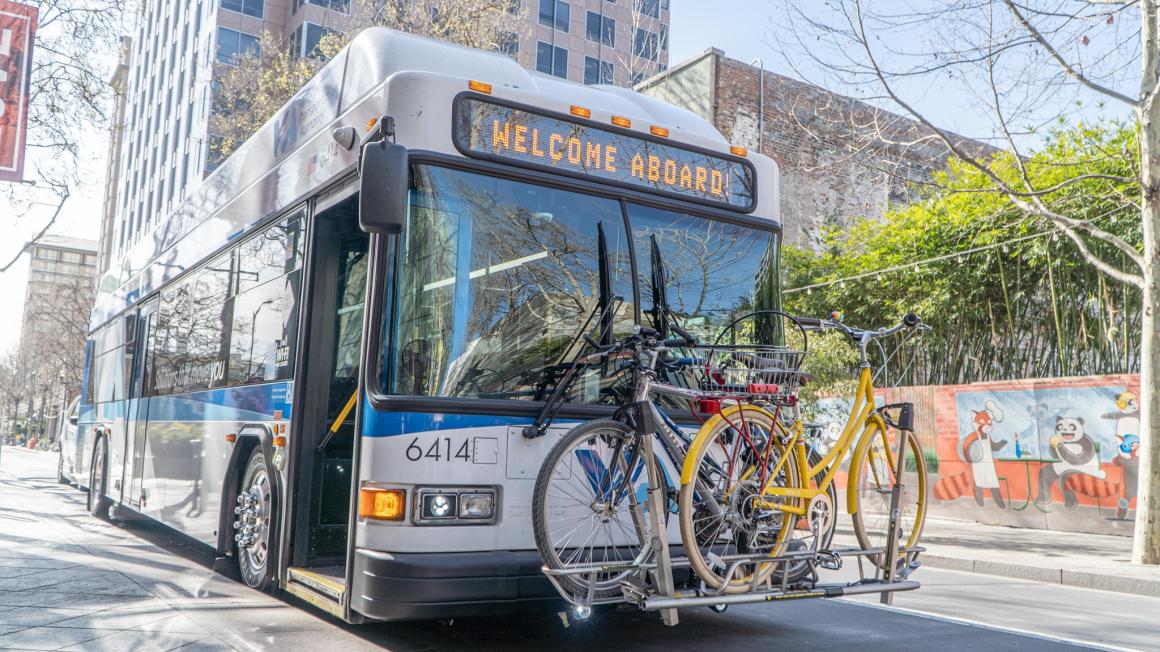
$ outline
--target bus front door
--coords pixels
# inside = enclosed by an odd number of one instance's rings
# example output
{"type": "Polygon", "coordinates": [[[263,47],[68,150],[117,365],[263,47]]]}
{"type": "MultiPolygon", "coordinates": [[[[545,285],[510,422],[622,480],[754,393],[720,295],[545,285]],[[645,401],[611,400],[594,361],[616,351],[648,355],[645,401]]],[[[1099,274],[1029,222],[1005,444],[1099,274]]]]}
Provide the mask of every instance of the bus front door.
{"type": "Polygon", "coordinates": [[[369,237],[358,228],[357,196],[350,196],[317,211],[313,225],[310,284],[305,313],[308,317],[304,346],[300,347],[304,372],[299,377],[296,400],[295,426],[297,434],[295,494],[288,590],[294,593],[298,584],[336,601],[334,614],[341,617],[345,599],[349,523],[355,467],[354,452],[358,392],[369,245],[369,237]]]}

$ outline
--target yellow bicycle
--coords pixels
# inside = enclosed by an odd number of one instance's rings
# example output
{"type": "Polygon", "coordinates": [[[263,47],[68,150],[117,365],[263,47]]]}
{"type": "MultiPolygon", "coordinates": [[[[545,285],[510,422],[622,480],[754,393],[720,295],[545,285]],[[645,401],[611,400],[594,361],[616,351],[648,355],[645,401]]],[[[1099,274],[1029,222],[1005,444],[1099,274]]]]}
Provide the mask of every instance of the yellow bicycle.
{"type": "MultiPolygon", "coordinates": [[[[877,405],[867,345],[900,332],[916,333],[927,328],[917,316],[909,313],[900,325],[878,330],[855,329],[836,321],[801,318],[791,320],[802,331],[803,349],[805,331],[838,330],[848,335],[861,352],[858,387],[847,420],[836,443],[820,459],[807,442],[795,390],[807,374],[796,370],[778,369],[778,379],[792,379],[777,400],[731,403],[703,424],[688,451],[682,468],[679,510],[681,537],[692,568],[709,588],[720,593],[742,593],[769,579],[780,563],[793,564],[792,559],[773,560],[786,550],[787,530],[805,529],[815,541],[814,553],[828,541],[835,525],[837,509],[832,488],[847,453],[853,449],[845,494],[845,509],[851,516],[860,548],[877,551],[865,556],[881,568],[888,569],[886,549],[894,490],[897,485],[900,532],[896,564],[907,561],[921,534],[926,510],[927,484],[921,447],[913,432],[913,416],[910,404],[877,405]],[[752,572],[738,570],[753,553],[765,554],[771,561],[751,563],[752,572]]],[[[746,371],[772,373],[746,359],[746,371]]]]}

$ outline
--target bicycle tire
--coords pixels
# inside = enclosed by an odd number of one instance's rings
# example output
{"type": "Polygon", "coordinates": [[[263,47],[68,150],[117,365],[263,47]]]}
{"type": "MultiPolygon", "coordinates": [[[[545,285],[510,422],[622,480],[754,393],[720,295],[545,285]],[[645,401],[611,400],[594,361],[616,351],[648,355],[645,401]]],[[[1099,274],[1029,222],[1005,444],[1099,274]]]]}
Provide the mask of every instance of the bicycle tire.
{"type": "MultiPolygon", "coordinates": [[[[750,518],[745,515],[745,497],[738,489],[748,476],[733,469],[722,470],[716,459],[708,464],[709,454],[720,447],[723,455],[738,456],[727,451],[729,432],[735,419],[750,420],[766,432],[773,433],[776,427],[774,415],[757,406],[732,406],[713,416],[702,426],[688,452],[682,470],[678,512],[682,542],[693,572],[712,590],[727,593],[743,593],[752,589],[755,573],[757,585],[766,581],[780,564],[776,562],[755,564],[749,575],[737,578],[718,573],[716,569],[726,570],[720,557],[757,542],[756,508],[749,506],[750,518]],[[714,498],[719,509],[727,499],[731,503],[721,515],[697,513],[701,504],[707,504],[707,500],[697,501],[697,495],[707,483],[714,494],[720,492],[722,500],[714,498]],[[736,531],[731,534],[732,540],[719,538],[727,523],[731,527],[743,521],[749,521],[748,535],[751,540],[738,542],[736,531]],[[720,523],[713,532],[706,532],[715,522],[720,523]],[[726,480],[726,487],[721,487],[721,480],[726,480]],[[739,475],[737,480],[725,476],[739,475]],[[725,442],[715,448],[715,442],[725,442]]],[[[775,538],[762,553],[777,557],[784,549],[796,519],[782,513],[775,538]]],[[[779,486],[801,488],[803,476],[796,457],[790,450],[779,486]]],[[[786,450],[776,437],[774,447],[776,454],[763,463],[768,464],[786,454],[786,450]]],[[[805,503],[801,498],[781,498],[797,505],[805,503]]]]}
{"type": "MultiPolygon", "coordinates": [[[[895,469],[897,442],[885,442],[891,447],[884,454],[882,430],[876,425],[869,426],[858,443],[851,461],[851,475],[848,481],[847,498],[857,540],[863,549],[886,547],[889,527],[890,497],[895,469]],[[875,457],[883,461],[871,469],[875,457]],[[882,482],[879,478],[884,478],[890,482],[882,482]]],[[[897,433],[906,438],[909,457],[914,460],[914,470],[904,468],[903,494],[899,504],[903,522],[900,546],[912,547],[918,544],[924,525],[928,494],[928,486],[921,446],[913,433],[901,430],[897,433]]],[[[870,555],[866,558],[880,568],[887,568],[884,561],[885,555],[870,555]]]]}
{"type": "MultiPolygon", "coordinates": [[[[597,446],[592,440],[603,437],[609,446],[614,445],[617,438],[621,443],[634,443],[637,437],[633,429],[618,421],[607,419],[583,423],[565,433],[550,450],[538,473],[533,495],[533,532],[539,554],[545,567],[549,569],[562,570],[570,566],[609,560],[595,558],[596,543],[590,544],[588,555],[583,552],[566,559],[561,556],[570,540],[554,534],[551,517],[556,512],[563,512],[565,508],[556,506],[551,492],[554,486],[553,478],[568,479],[587,472],[588,486],[569,483],[578,490],[593,488],[593,501],[588,507],[594,519],[599,517],[596,505],[599,501],[591,472],[576,465],[593,462],[591,455],[570,454],[581,450],[578,445],[597,446]],[[565,466],[569,473],[556,473],[565,466]],[[558,551],[556,545],[565,546],[558,551]]],[[[647,487],[647,474],[642,460],[635,463],[636,473],[628,474],[623,472],[628,462],[622,459],[620,465],[621,477],[627,477],[634,488],[624,507],[630,515],[630,527],[620,518],[615,534],[610,527],[605,529],[609,539],[619,539],[624,545],[599,545],[606,558],[611,550],[617,561],[641,564],[647,562],[652,553],[649,543],[650,528],[648,515],[643,506],[638,516],[634,508],[641,493],[640,481],[647,487]]],[[[609,573],[598,578],[593,594],[596,600],[621,594],[620,583],[632,570],[609,573]]],[[[589,592],[589,582],[574,575],[559,575],[557,588],[572,595],[563,596],[577,604],[589,592]]],[[[580,520],[576,528],[583,526],[584,504],[578,503],[570,506],[574,515],[563,521],[580,520]]],[[[608,461],[602,459],[607,470],[608,461]]]]}

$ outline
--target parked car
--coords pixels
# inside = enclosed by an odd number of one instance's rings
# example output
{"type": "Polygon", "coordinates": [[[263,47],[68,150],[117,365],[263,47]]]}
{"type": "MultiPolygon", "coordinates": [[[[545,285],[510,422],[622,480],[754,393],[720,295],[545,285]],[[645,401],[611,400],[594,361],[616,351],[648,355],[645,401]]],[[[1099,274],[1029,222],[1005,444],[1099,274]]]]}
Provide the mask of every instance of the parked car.
{"type": "Polygon", "coordinates": [[[58,481],[62,484],[76,483],[76,462],[83,445],[79,435],[78,416],[80,397],[76,396],[70,403],[66,413],[68,418],[59,420],[57,436],[58,448],[58,481]]]}

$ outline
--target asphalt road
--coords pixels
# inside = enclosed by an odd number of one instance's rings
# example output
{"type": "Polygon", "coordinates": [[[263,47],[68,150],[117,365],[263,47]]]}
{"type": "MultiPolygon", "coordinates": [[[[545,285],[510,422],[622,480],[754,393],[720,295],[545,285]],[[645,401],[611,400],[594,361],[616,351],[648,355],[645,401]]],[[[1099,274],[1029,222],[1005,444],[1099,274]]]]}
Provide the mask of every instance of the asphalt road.
{"type": "Polygon", "coordinates": [[[210,551],[156,524],[96,522],[84,510],[84,494],[55,482],[56,455],[6,449],[0,455],[0,649],[157,650],[369,650],[717,649],[724,650],[818,649],[895,650],[1048,650],[1081,648],[1086,644],[1149,650],[1160,645],[1160,600],[958,572],[921,569],[914,577],[925,584],[919,591],[898,596],[899,609],[882,608],[868,600],[819,600],[731,607],[724,615],[701,609],[682,611],[680,626],[665,628],[656,616],[625,608],[597,614],[587,621],[567,623],[557,614],[434,622],[346,625],[297,605],[292,598],[266,596],[209,571],[210,551]]]}

